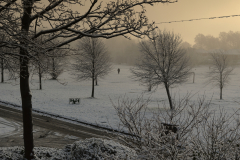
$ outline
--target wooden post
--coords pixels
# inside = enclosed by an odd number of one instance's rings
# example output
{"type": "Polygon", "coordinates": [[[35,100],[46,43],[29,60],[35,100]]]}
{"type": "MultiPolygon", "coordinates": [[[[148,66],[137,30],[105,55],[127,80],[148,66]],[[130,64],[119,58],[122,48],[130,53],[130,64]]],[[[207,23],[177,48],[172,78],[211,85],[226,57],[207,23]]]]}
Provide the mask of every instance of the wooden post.
{"type": "Polygon", "coordinates": [[[193,84],[195,81],[195,72],[191,72],[193,73],[193,84]]]}

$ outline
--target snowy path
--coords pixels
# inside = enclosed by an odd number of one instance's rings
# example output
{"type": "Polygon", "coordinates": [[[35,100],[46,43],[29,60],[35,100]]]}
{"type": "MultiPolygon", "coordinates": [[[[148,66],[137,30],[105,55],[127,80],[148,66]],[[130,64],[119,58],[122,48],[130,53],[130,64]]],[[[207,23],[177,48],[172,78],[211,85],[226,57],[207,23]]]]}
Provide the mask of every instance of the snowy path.
{"type": "Polygon", "coordinates": [[[20,129],[20,125],[14,122],[12,122],[0,117],[0,138],[6,137],[14,134],[18,133],[18,132],[20,129]]]}
{"type": "MultiPolygon", "coordinates": [[[[45,115],[33,113],[33,129],[34,143],[38,146],[43,146],[50,147],[61,148],[67,144],[72,143],[77,140],[89,138],[103,138],[108,139],[109,134],[102,130],[85,125],[77,123],[67,122],[63,120],[53,118],[44,116],[45,115]]],[[[22,146],[23,144],[22,116],[22,114],[20,110],[9,107],[3,106],[5,105],[0,105],[0,122],[1,126],[0,131],[1,129],[0,140],[0,147],[15,146],[22,146]]]]}

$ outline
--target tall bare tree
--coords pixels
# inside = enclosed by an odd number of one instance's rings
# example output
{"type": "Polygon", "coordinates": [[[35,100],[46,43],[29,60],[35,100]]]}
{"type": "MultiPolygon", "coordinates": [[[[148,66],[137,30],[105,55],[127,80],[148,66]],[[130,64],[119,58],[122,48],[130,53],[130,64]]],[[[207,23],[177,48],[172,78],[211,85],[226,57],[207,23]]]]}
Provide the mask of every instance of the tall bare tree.
{"type": "Polygon", "coordinates": [[[49,73],[51,77],[52,80],[56,80],[64,71],[64,68],[66,68],[68,63],[68,58],[64,55],[71,55],[67,53],[69,50],[66,50],[56,49],[50,52],[51,56],[49,57],[48,58],[48,63],[49,73]],[[60,53],[63,56],[59,56],[60,53]]]}
{"type": "Polygon", "coordinates": [[[142,55],[140,60],[135,67],[131,68],[131,70],[134,79],[141,82],[145,84],[149,84],[149,80],[151,79],[151,86],[157,86],[163,84],[166,90],[170,107],[172,109],[174,109],[172,100],[170,92],[170,87],[174,87],[174,85],[180,84],[186,81],[188,77],[191,73],[190,72],[191,68],[189,64],[189,59],[186,55],[185,50],[180,47],[181,41],[182,41],[179,35],[176,35],[173,33],[165,31],[160,31],[157,33],[152,33],[153,36],[147,41],[143,41],[140,43],[140,47],[142,55]]]}
{"type": "MultiPolygon", "coordinates": [[[[5,82],[4,81],[4,70],[7,69],[7,65],[8,66],[5,62],[5,61],[4,57],[0,57],[0,61],[1,75],[1,83],[5,82]]],[[[3,42],[6,38],[5,34],[0,34],[0,41],[3,42]]],[[[0,51],[3,55],[6,51],[6,47],[0,47],[0,51]]]]}
{"type": "MultiPolygon", "coordinates": [[[[14,52],[14,50],[10,48],[4,47],[6,46],[1,46],[0,49],[0,55],[4,55],[5,56],[0,56],[0,60],[1,76],[1,83],[5,82],[4,81],[5,70],[7,70],[9,75],[9,79],[12,79],[13,78],[15,73],[18,70],[16,69],[19,65],[19,63],[16,63],[16,60],[18,60],[18,56],[15,57],[10,60],[9,59],[8,53],[14,52]]],[[[0,44],[1,42],[5,42],[10,38],[6,37],[6,34],[0,34],[0,44]]]]}
{"type": "Polygon", "coordinates": [[[220,90],[220,99],[222,99],[222,95],[223,87],[227,85],[229,81],[229,77],[232,71],[233,71],[233,67],[231,65],[227,55],[223,52],[219,52],[221,53],[214,53],[210,54],[211,58],[211,65],[210,70],[207,74],[208,79],[207,82],[212,84],[218,86],[220,90]]]}
{"type": "MultiPolygon", "coordinates": [[[[76,40],[86,36],[89,37],[97,37],[110,38],[118,36],[130,34],[137,37],[141,37],[147,34],[155,28],[152,23],[150,24],[145,14],[145,10],[144,6],[148,5],[152,5],[156,3],[173,3],[178,1],[176,0],[136,0],[108,1],[106,4],[99,0],[87,1],[75,0],[77,1],[55,0],[44,1],[36,0],[2,0],[0,3],[0,31],[9,35],[11,39],[11,43],[7,42],[1,42],[0,47],[5,46],[11,48],[17,48],[16,52],[8,53],[8,55],[12,58],[20,59],[20,88],[22,104],[23,122],[24,129],[23,129],[25,153],[25,158],[30,159],[34,157],[33,149],[32,114],[32,97],[29,85],[29,59],[36,59],[35,54],[38,53],[45,55],[57,47],[62,47],[76,40]],[[44,44],[54,39],[57,39],[61,37],[61,41],[55,45],[46,47],[44,44]],[[38,42],[34,41],[44,35],[48,35],[48,39],[43,42],[38,42]]],[[[7,54],[0,54],[1,58],[7,54]]]]}
{"type": "MultiPolygon", "coordinates": [[[[69,55],[66,49],[60,49],[56,48],[49,51],[45,51],[48,53],[42,53],[36,52],[34,58],[31,58],[30,62],[31,64],[33,74],[34,74],[38,75],[39,79],[39,88],[41,91],[42,87],[42,77],[48,73],[52,78],[52,79],[56,80],[59,75],[63,72],[63,66],[66,66],[67,58],[66,56],[69,55]]],[[[44,44],[47,47],[56,45],[57,41],[53,40],[52,41],[48,41],[48,42],[44,44]]],[[[39,44],[40,43],[41,43],[48,38],[41,35],[39,44]]]]}
{"type": "Polygon", "coordinates": [[[76,56],[76,59],[74,64],[72,64],[73,74],[77,80],[86,80],[91,79],[92,81],[92,90],[91,97],[94,97],[94,82],[96,81],[97,84],[97,78],[102,78],[108,74],[111,70],[110,56],[109,56],[106,48],[102,40],[98,38],[91,38],[87,37],[82,39],[81,39],[79,43],[79,55],[76,56]]]}
{"type": "Polygon", "coordinates": [[[47,57],[45,57],[41,55],[37,55],[36,58],[38,59],[30,61],[30,63],[32,67],[32,73],[33,75],[37,75],[39,79],[39,90],[42,90],[42,79],[44,75],[44,73],[47,73],[48,71],[48,63],[47,65],[48,60],[47,57]]]}

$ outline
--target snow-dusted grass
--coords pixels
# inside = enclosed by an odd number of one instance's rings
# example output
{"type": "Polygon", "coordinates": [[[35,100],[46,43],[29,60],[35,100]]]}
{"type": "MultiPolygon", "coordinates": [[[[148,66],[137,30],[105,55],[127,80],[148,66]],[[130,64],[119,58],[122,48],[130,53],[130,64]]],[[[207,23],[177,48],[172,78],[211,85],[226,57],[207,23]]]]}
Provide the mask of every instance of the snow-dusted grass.
{"type": "MultiPolygon", "coordinates": [[[[71,159],[71,152],[67,152],[61,149],[50,148],[44,147],[35,147],[34,150],[35,155],[35,160],[67,160],[71,159]]],[[[25,160],[23,157],[24,151],[24,147],[20,147],[16,146],[17,147],[1,147],[0,150],[0,159],[3,160],[25,160]]]]}
{"type": "Polygon", "coordinates": [[[137,156],[136,151],[128,147],[124,146],[117,142],[115,142],[112,140],[106,140],[98,138],[90,138],[92,139],[87,139],[83,141],[79,141],[75,142],[71,145],[71,152],[73,157],[78,160],[79,159],[94,159],[99,160],[103,159],[120,160],[133,160],[137,159],[137,156]]]}
{"type": "MultiPolygon", "coordinates": [[[[110,125],[115,128],[119,122],[118,118],[112,105],[110,99],[114,102],[117,103],[118,98],[125,96],[134,99],[144,93],[144,98],[150,97],[151,99],[149,107],[152,111],[157,108],[159,103],[160,107],[161,107],[162,102],[168,103],[165,89],[159,85],[155,92],[147,92],[147,87],[142,86],[137,82],[134,81],[130,78],[131,74],[129,70],[130,66],[119,65],[115,65],[112,72],[104,79],[98,81],[99,85],[95,87],[95,98],[90,98],[91,92],[91,81],[86,81],[78,82],[74,80],[70,74],[66,72],[59,77],[59,82],[47,79],[43,80],[43,90],[38,90],[38,78],[34,76],[31,81],[31,85],[33,108],[65,116],[79,119],[79,120],[106,126],[110,125]],[[69,104],[69,98],[81,98],[80,104],[69,104]],[[121,69],[120,74],[117,74],[117,68],[121,69]]],[[[210,85],[206,85],[206,72],[210,69],[206,66],[192,68],[196,75],[195,78],[195,83],[192,83],[192,77],[190,77],[188,82],[177,87],[171,89],[171,94],[177,98],[182,97],[189,93],[194,96],[190,100],[195,101],[200,96],[205,95],[207,100],[211,100],[211,107],[213,110],[217,110],[219,105],[223,106],[229,113],[233,111],[233,109],[239,108],[240,96],[239,92],[240,90],[240,76],[239,72],[240,70],[237,66],[234,72],[235,74],[231,76],[230,84],[223,89],[223,100],[219,100],[219,88],[210,85]]],[[[21,105],[19,81],[12,81],[9,83],[0,84],[0,100],[7,101],[21,105]]]]}

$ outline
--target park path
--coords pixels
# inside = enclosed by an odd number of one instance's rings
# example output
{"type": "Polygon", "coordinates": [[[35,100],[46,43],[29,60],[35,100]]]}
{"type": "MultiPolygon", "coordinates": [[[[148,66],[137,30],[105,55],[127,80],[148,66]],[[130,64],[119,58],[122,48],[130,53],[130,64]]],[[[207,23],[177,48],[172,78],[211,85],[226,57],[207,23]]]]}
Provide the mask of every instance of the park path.
{"type": "MultiPolygon", "coordinates": [[[[77,140],[95,137],[108,139],[110,138],[110,134],[103,130],[100,130],[96,128],[85,125],[71,123],[62,120],[44,116],[39,114],[33,113],[34,142],[35,146],[61,148],[65,146],[66,144],[70,144],[77,140]]],[[[7,107],[3,105],[0,105],[0,115],[3,119],[0,122],[6,126],[9,125],[9,127],[14,127],[15,129],[9,132],[4,135],[0,134],[0,147],[23,146],[22,122],[22,115],[21,111],[13,108],[7,107]]]]}

